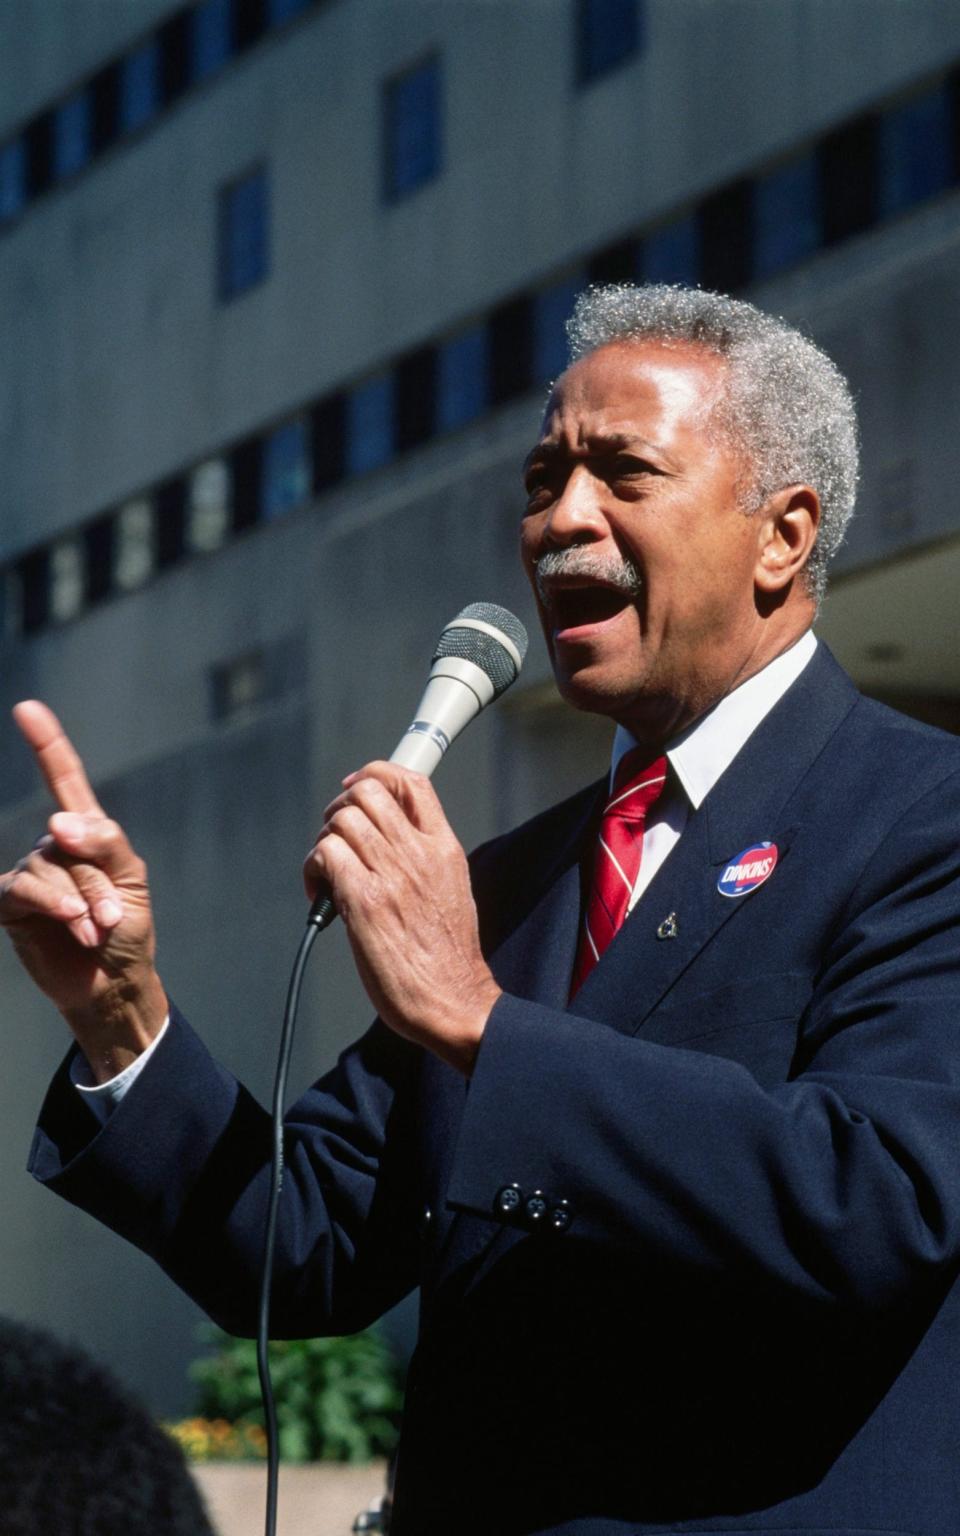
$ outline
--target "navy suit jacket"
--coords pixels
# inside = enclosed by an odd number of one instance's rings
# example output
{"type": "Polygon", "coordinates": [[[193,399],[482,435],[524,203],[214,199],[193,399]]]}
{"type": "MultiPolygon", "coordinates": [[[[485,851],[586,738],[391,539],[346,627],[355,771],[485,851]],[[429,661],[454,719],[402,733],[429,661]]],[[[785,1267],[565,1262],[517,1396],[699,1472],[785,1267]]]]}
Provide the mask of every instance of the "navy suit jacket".
{"type": "MultiPolygon", "coordinates": [[[[516,1536],[533,1531],[612,1536],[651,1530],[953,1534],[960,1518],[960,743],[862,699],[822,647],[715,785],[601,962],[567,1007],[584,876],[604,795],[598,785],[479,851],[472,864],[485,946],[502,987],[470,1082],[377,1025],[290,1111],[275,1297],[276,1333],[339,1332],[361,1327],[419,1283],[423,1309],[401,1444],[395,1527],[400,1536],[516,1536]],[[779,862],[766,883],[736,899],[717,890],[726,863],[759,840],[776,844],[779,862]]],[[[99,1131],[62,1071],[45,1102],[31,1157],[35,1175],[145,1249],[227,1329],[253,1329],[269,1149],[266,1116],[179,1018],[109,1123],[99,1131]]]]}

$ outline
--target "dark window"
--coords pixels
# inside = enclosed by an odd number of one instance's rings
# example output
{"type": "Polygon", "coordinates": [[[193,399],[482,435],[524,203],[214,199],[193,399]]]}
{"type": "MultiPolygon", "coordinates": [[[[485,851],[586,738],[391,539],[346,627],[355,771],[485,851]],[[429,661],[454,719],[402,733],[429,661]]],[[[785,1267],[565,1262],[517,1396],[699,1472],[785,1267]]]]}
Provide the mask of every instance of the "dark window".
{"type": "Polygon", "coordinates": [[[193,9],[190,16],[190,45],[191,73],[194,80],[199,82],[216,73],[228,60],[234,50],[233,16],[231,0],[205,0],[193,9]]]}
{"type": "Polygon", "coordinates": [[[162,483],[156,492],[156,560],[158,568],[164,568],[174,564],[183,557],[185,549],[186,507],[186,480],[180,476],[162,483]]]}
{"type": "Polygon", "coordinates": [[[523,295],[501,305],[491,313],[489,324],[489,397],[491,404],[498,405],[515,397],[533,386],[533,308],[529,296],[523,295]]]}
{"type": "Polygon", "coordinates": [[[874,116],[864,116],[844,125],[827,136],[819,147],[822,228],[825,243],[830,244],[860,233],[875,222],[877,214],[877,122],[874,116]]]}
{"type": "Polygon", "coordinates": [[[176,101],[184,92],[190,82],[190,17],[188,9],[181,9],[168,19],[159,29],[158,36],[162,101],[166,104],[176,101]]]}
{"type": "Polygon", "coordinates": [[[84,533],[86,556],[87,602],[93,604],[105,599],[111,592],[114,557],[114,518],[108,514],[99,518],[87,526],[84,533]]]}
{"type": "Polygon", "coordinates": [[[51,186],[53,163],[53,115],[47,112],[34,119],[26,129],[27,172],[28,198],[38,197],[51,186]]]}
{"type": "Polygon", "coordinates": [[[947,78],[946,85],[950,101],[953,146],[952,163],[952,174],[955,179],[960,178],[960,66],[955,66],[947,78]]]}
{"type": "Polygon", "coordinates": [[[0,568],[0,641],[10,638],[19,632],[22,626],[20,576],[15,567],[0,568]]]}
{"type": "Polygon", "coordinates": [[[279,517],[303,503],[309,496],[311,485],[307,431],[305,422],[299,418],[275,428],[265,439],[263,451],[261,513],[263,519],[268,521],[279,517]]]}
{"type": "Polygon", "coordinates": [[[729,293],[749,282],[751,275],[752,245],[752,214],[751,185],[744,180],[723,188],[703,201],[699,209],[701,278],[705,287],[729,293]]]}
{"type": "Polygon", "coordinates": [[[130,132],[142,127],[152,119],[160,108],[160,51],[156,39],[151,39],[140,47],[123,58],[120,64],[119,95],[119,127],[121,132],[130,132]]]}
{"type": "Polygon", "coordinates": [[[221,189],[219,196],[218,242],[218,293],[221,300],[230,301],[266,278],[269,266],[269,194],[266,168],[261,167],[221,189]]]}
{"type": "Polygon", "coordinates": [[[345,451],[346,429],[346,397],[342,392],[327,397],[316,404],[311,413],[311,437],[314,493],[320,493],[343,479],[346,466],[345,451]]]}
{"type": "Polygon", "coordinates": [[[473,420],[485,410],[488,404],[489,354],[487,328],[481,324],[445,342],[439,349],[437,399],[437,426],[440,431],[455,429],[473,420]]]}
{"type": "Polygon", "coordinates": [[[636,52],[641,45],[642,26],[640,0],[577,0],[577,78],[582,83],[593,79],[616,67],[636,52]]]}
{"type": "Polygon", "coordinates": [[[377,468],[389,462],[394,453],[393,410],[394,395],[392,374],[382,374],[367,381],[353,390],[347,399],[346,461],[348,474],[357,474],[377,468]]]}
{"type": "Polygon", "coordinates": [[[262,438],[251,437],[236,445],[229,456],[232,491],[232,519],[234,531],[239,532],[257,523],[259,519],[261,498],[262,438]]]}
{"type": "Polygon", "coordinates": [[[402,358],[395,369],[395,432],[397,450],[402,452],[426,442],[435,433],[436,381],[436,353],[434,347],[424,347],[402,358]]]}
{"type": "Polygon", "coordinates": [[[266,15],[265,0],[234,0],[235,34],[235,43],[238,51],[244,51],[255,44],[263,35],[266,25],[266,15]]]}
{"type": "Polygon", "coordinates": [[[539,382],[552,382],[566,367],[569,360],[565,324],[572,311],[577,294],[584,286],[581,275],[572,275],[539,291],[533,301],[534,352],[533,361],[534,378],[539,382]]]}
{"type": "Polygon", "coordinates": [[[947,189],[953,181],[953,104],[948,86],[942,85],[935,90],[885,112],[879,121],[879,199],[881,216],[889,217],[947,189]]]}
{"type": "Polygon", "coordinates": [[[313,0],[267,0],[267,17],[268,25],[273,26],[278,25],[305,11],[313,0]]]}
{"type": "Polygon", "coordinates": [[[812,152],[793,160],[757,179],[754,186],[753,214],[754,224],[754,275],[761,279],[806,259],[816,251],[822,241],[816,157],[812,152]]]}
{"type": "Polygon", "coordinates": [[[651,283],[679,283],[694,287],[700,279],[700,232],[696,216],[691,213],[654,231],[643,241],[642,266],[644,281],[651,283]]]}
{"type": "Polygon", "coordinates": [[[53,176],[58,180],[66,178],[80,171],[90,160],[92,149],[92,97],[88,90],[84,90],[77,93],[64,102],[55,110],[53,124],[53,176]]]}
{"type": "Polygon", "coordinates": [[[17,216],[25,204],[27,193],[27,156],[25,139],[18,138],[0,148],[0,224],[17,216]]]}
{"type": "Polygon", "coordinates": [[[617,243],[595,254],[589,262],[587,272],[588,282],[592,284],[636,283],[642,270],[640,245],[636,239],[628,239],[617,243]]]}
{"type": "Polygon", "coordinates": [[[440,172],[442,155],[441,100],[441,69],[439,59],[435,56],[386,82],[383,89],[384,158],[383,177],[384,196],[390,201],[402,198],[435,177],[440,172]]]}
{"type": "Polygon", "coordinates": [[[100,153],[115,141],[119,132],[119,101],[120,73],[118,64],[113,63],[101,70],[91,82],[92,105],[92,146],[94,155],[100,153]]]}
{"type": "Polygon", "coordinates": [[[18,569],[22,599],[21,621],[24,633],[31,633],[43,628],[49,620],[49,552],[44,548],[30,553],[19,562],[18,569]]]}

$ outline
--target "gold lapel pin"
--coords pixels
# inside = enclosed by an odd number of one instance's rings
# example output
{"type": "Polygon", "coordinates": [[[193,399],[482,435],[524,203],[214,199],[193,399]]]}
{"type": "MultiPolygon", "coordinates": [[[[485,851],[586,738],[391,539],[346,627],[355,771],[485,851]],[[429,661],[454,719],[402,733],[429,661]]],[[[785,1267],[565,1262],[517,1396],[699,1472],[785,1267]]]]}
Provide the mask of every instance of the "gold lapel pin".
{"type": "Polygon", "coordinates": [[[679,930],[676,912],[671,912],[664,919],[657,928],[656,933],[657,938],[661,940],[674,939],[678,936],[679,930]]]}

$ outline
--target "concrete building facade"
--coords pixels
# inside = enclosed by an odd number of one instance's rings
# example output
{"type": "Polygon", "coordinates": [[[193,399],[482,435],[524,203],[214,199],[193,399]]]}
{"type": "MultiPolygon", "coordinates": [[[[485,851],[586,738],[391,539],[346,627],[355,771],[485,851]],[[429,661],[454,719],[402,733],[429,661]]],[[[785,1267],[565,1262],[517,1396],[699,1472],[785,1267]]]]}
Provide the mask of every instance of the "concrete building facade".
{"type": "MultiPolygon", "coordinates": [[[[598,280],[676,280],[735,290],[794,320],[824,344],[852,380],[861,406],[865,468],[860,508],[819,628],[864,687],[950,725],[960,721],[952,588],[960,563],[960,368],[960,8],[917,0],[488,0],[8,0],[0,11],[0,571],[2,575],[0,869],[8,866],[41,831],[48,808],[7,714],[17,697],[42,696],[63,716],[107,805],[151,863],[164,980],[219,1055],[267,1098],[288,968],[303,920],[299,864],[343,771],[389,750],[409,719],[441,624],[473,599],[498,601],[534,623],[516,556],[520,463],[535,434],[546,383],[563,367],[562,321],[579,286],[598,280]]],[[[32,1185],[21,1170],[40,1094],[64,1047],[63,1028],[4,953],[0,973],[5,1040],[1,1309],[81,1339],[168,1413],[183,1408],[197,1313],[146,1261],[32,1185]]],[[[536,636],[522,680],[442,769],[437,784],[463,842],[472,844],[561,796],[603,764],[607,730],[560,707],[536,636]]],[[[292,1080],[312,1078],[368,1019],[341,934],[331,930],[312,961],[292,1080]]]]}

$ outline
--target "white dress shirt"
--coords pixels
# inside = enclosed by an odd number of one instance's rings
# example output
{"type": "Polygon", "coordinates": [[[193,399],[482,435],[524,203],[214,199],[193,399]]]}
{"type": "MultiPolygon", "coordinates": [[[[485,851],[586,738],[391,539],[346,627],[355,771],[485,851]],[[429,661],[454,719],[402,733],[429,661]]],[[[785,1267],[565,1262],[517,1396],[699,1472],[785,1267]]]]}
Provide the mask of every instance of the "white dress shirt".
{"type": "MultiPolygon", "coordinates": [[[[690,815],[698,807],[760,723],[807,666],[818,644],[811,630],[795,644],[721,700],[713,708],[679,735],[665,750],[671,770],[665,790],[650,813],[644,832],[641,864],[627,910],[631,910],[678,841],[690,815]]],[[[611,781],[622,756],[638,744],[623,727],[618,727],[613,744],[611,781]]]]}
{"type": "MultiPolygon", "coordinates": [[[[763,719],[807,666],[818,644],[811,630],[790,648],[724,698],[665,749],[672,771],[666,788],[651,813],[644,832],[641,867],[630,898],[630,911],[681,837],[691,811],[695,811],[763,719]]],[[[85,1058],[78,1054],[71,1066],[72,1081],[99,1118],[104,1120],[133,1084],[164,1036],[170,1017],[145,1051],[116,1076],[104,1084],[94,1084],[85,1058]]],[[[638,743],[622,726],[617,728],[612,751],[611,781],[621,757],[638,743]]]]}

